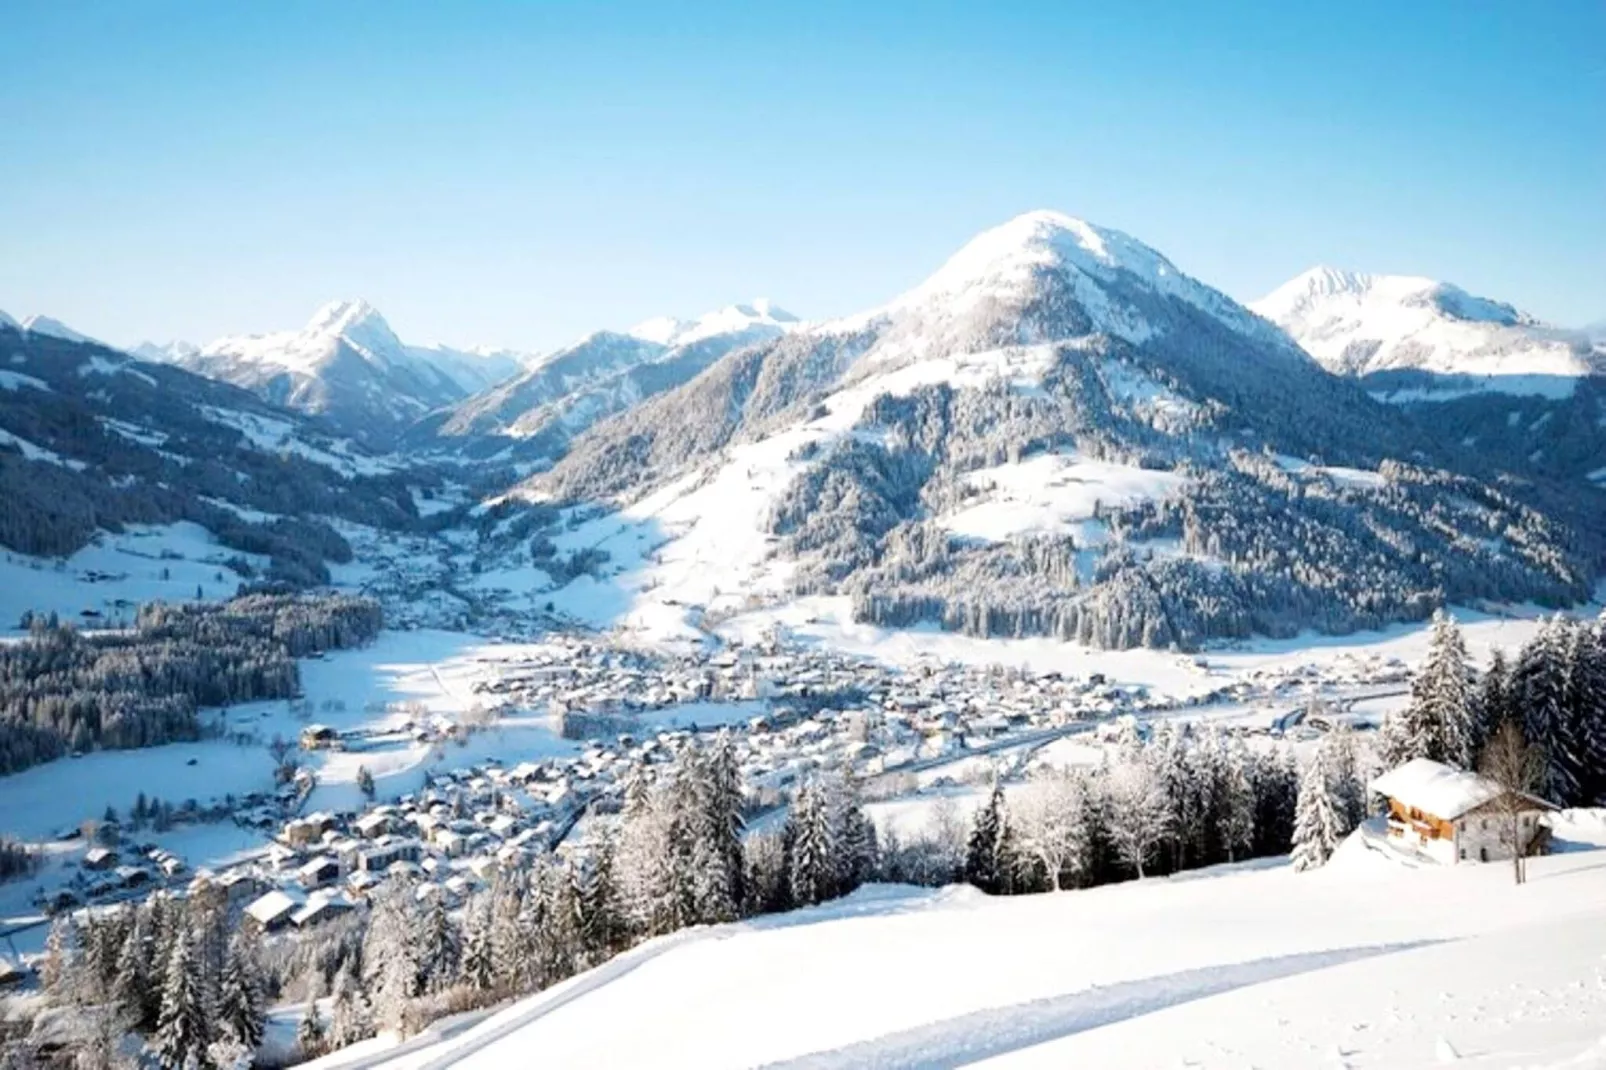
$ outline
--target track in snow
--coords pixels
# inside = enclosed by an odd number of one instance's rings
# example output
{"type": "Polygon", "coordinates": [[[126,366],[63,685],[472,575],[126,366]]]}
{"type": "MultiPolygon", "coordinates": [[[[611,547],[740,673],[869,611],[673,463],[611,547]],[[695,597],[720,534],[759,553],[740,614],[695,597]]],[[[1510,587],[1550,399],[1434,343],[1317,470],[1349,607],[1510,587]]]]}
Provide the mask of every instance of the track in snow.
{"type": "Polygon", "coordinates": [[[878,1070],[943,1070],[962,1066],[1235,989],[1368,958],[1422,947],[1433,940],[1279,956],[1235,965],[1209,967],[1090,989],[1009,1006],[991,1008],[833,1049],[769,1064],[768,1070],[843,1070],[874,1067],[878,1070]]]}

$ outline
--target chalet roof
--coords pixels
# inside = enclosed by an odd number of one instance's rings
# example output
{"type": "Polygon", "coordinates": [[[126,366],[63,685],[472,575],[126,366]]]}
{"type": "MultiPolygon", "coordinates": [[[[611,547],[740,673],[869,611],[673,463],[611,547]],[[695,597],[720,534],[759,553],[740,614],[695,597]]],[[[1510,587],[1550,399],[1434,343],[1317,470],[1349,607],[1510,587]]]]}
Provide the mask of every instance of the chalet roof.
{"type": "MultiPolygon", "coordinates": [[[[1374,779],[1370,785],[1371,790],[1446,821],[1451,821],[1501,796],[1502,788],[1490,779],[1425,758],[1418,757],[1374,779]]],[[[1527,795],[1538,806],[1549,808],[1549,804],[1527,795]]]]}
{"type": "Polygon", "coordinates": [[[284,892],[276,889],[261,896],[246,907],[246,913],[263,925],[268,925],[288,915],[300,907],[301,903],[284,892]]]}

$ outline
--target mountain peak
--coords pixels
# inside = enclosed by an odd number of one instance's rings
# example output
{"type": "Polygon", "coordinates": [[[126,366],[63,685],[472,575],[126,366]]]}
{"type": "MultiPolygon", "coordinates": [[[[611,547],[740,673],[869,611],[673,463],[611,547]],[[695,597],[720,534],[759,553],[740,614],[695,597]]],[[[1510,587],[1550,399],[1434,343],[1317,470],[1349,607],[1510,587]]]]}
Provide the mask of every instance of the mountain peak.
{"type": "Polygon", "coordinates": [[[709,338],[743,332],[756,331],[773,334],[788,330],[800,322],[796,316],[780,308],[767,298],[757,298],[748,303],[731,305],[705,314],[691,321],[667,316],[650,319],[637,324],[625,332],[630,338],[676,348],[709,338]]]}
{"type": "Polygon", "coordinates": [[[35,314],[29,316],[20,323],[21,329],[27,332],[51,336],[71,342],[100,344],[93,339],[75,330],[58,320],[44,315],[35,314]]]}
{"type": "Polygon", "coordinates": [[[376,309],[366,301],[360,298],[330,301],[318,309],[309,321],[305,329],[308,333],[321,334],[342,334],[356,326],[376,322],[388,331],[388,325],[376,309]]]}
{"type": "Polygon", "coordinates": [[[1570,394],[1574,377],[1590,373],[1590,363],[1579,358],[1569,340],[1508,304],[1472,294],[1452,284],[1422,276],[1366,274],[1323,266],[1309,269],[1251,305],[1256,312],[1283,328],[1326,368],[1340,374],[1365,375],[1382,371],[1415,370],[1442,376],[1481,380],[1487,389],[1513,393],[1570,394]]]}

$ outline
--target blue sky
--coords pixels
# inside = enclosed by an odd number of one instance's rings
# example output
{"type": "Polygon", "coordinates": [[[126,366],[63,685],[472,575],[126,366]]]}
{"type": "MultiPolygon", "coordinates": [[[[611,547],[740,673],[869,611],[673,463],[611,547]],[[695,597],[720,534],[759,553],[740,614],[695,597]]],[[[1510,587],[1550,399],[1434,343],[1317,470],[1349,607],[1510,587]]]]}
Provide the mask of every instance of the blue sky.
{"type": "Polygon", "coordinates": [[[362,295],[382,309],[403,338],[538,348],[661,313],[688,314],[762,294],[811,319],[877,304],[918,281],[975,232],[1031,208],[1052,207],[1130,232],[1229,294],[1249,300],[1312,264],[1438,276],[1566,324],[1606,317],[1606,8],[1599,0],[1510,3],[1108,4],[569,4],[0,2],[8,68],[0,85],[0,307],[18,316],[41,311],[116,343],[299,326],[324,299],[362,295]]]}

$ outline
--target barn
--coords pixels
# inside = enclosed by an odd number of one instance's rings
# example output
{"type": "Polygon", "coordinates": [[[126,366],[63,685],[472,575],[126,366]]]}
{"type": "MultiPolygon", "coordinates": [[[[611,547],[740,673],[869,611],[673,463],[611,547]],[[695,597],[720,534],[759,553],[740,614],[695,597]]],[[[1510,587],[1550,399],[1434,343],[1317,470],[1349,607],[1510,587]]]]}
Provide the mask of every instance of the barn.
{"type": "MultiPolygon", "coordinates": [[[[1513,855],[1506,801],[1514,797],[1488,778],[1421,757],[1408,762],[1372,780],[1370,789],[1388,799],[1387,833],[1390,844],[1447,865],[1471,861],[1509,860],[1513,855]]],[[[1557,807],[1536,796],[1521,794],[1514,796],[1519,814],[1517,838],[1524,855],[1535,853],[1545,832],[1540,815],[1557,807]]]]}

